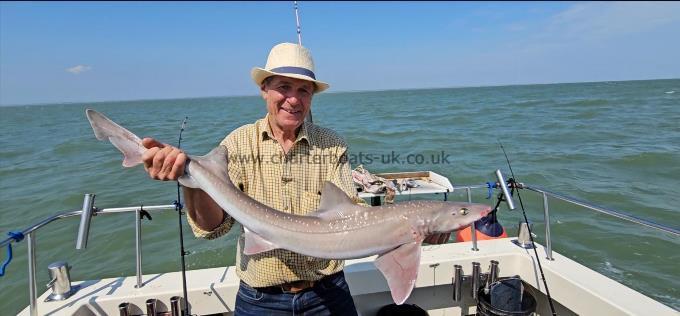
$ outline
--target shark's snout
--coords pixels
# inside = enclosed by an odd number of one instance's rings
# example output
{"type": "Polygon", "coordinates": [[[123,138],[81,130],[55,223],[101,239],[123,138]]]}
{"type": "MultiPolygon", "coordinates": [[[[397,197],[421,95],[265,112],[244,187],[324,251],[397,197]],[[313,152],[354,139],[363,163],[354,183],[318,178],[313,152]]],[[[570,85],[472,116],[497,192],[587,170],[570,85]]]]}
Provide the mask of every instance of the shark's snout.
{"type": "Polygon", "coordinates": [[[488,208],[481,212],[481,216],[484,217],[486,216],[492,211],[490,207],[488,207],[488,208]]]}

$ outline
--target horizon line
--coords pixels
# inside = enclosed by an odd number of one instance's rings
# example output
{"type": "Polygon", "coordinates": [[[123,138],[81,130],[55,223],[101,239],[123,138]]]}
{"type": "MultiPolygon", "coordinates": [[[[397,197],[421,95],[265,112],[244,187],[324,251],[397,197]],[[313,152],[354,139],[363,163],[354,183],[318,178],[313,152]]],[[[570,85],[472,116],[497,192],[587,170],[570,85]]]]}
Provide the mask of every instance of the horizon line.
{"type": "MultiPolygon", "coordinates": [[[[417,91],[422,90],[457,89],[470,88],[507,87],[519,86],[542,85],[573,84],[616,82],[648,81],[665,80],[679,80],[680,78],[656,78],[654,79],[640,79],[618,80],[587,81],[577,82],[562,82],[540,83],[501,84],[479,85],[450,86],[444,87],[410,88],[406,87],[400,88],[378,89],[372,90],[347,90],[326,92],[323,94],[365,93],[372,92],[383,92],[394,91],[413,90],[417,91]]],[[[132,99],[110,100],[86,101],[75,101],[40,103],[16,104],[0,104],[0,107],[15,107],[63,105],[89,103],[118,103],[127,102],[150,101],[183,100],[208,99],[211,98],[234,98],[255,97],[259,94],[253,94],[251,95],[227,95],[205,96],[170,98],[154,98],[132,99]]]]}

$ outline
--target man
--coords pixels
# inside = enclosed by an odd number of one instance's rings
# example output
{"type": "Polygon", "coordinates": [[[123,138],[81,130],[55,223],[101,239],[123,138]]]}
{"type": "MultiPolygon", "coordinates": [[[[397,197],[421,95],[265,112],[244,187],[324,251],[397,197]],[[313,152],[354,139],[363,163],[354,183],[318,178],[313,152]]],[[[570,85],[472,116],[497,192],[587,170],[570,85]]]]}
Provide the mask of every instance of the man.
{"type": "MultiPolygon", "coordinates": [[[[267,115],[254,123],[243,126],[230,133],[220,144],[228,149],[229,160],[228,173],[233,183],[247,194],[260,202],[280,211],[302,215],[318,209],[321,189],[326,181],[334,183],[356,202],[366,204],[357,195],[351,177],[346,143],[333,131],[305,121],[311,107],[313,95],[327,89],[329,85],[316,79],[312,57],[307,49],[297,44],[283,43],[272,47],[265,68],[254,68],[250,74],[266,103],[267,115]]],[[[244,239],[242,233],[237,245],[236,272],[241,280],[235,308],[236,315],[289,315],[294,314],[331,315],[356,315],[355,307],[342,271],[344,261],[314,258],[279,249],[255,255],[243,254],[244,239]]],[[[231,229],[235,221],[204,192],[198,189],[183,188],[189,222],[196,236],[211,239],[224,235],[231,229]]],[[[187,158],[181,150],[146,137],[143,142],[147,150],[142,158],[149,176],[159,180],[175,180],[182,175],[187,158]]],[[[443,236],[432,236],[427,240],[434,242],[443,236]]]]}

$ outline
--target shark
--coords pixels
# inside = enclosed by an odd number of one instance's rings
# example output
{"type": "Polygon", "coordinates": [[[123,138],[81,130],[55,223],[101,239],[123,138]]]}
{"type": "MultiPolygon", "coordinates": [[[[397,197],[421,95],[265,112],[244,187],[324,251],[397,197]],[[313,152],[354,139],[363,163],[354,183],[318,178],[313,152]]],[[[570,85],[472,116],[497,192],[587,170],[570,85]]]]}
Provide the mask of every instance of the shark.
{"type": "MultiPolygon", "coordinates": [[[[218,146],[203,156],[188,156],[185,172],[178,180],[181,185],[203,190],[226,212],[244,227],[245,240],[244,253],[250,255],[281,248],[305,255],[328,259],[354,259],[377,255],[374,264],[385,278],[395,304],[403,304],[410,295],[415,285],[420,264],[422,241],[430,234],[452,231],[463,228],[487,215],[491,210],[489,205],[448,201],[416,200],[371,207],[357,205],[339,188],[330,182],[325,183],[321,192],[319,208],[305,215],[290,214],[272,208],[248,196],[232,183],[227,172],[228,154],[225,146],[218,146]]],[[[123,167],[133,167],[142,163],[142,156],[145,150],[139,137],[95,110],[87,109],[86,114],[97,139],[109,141],[123,153],[123,167]]]]}

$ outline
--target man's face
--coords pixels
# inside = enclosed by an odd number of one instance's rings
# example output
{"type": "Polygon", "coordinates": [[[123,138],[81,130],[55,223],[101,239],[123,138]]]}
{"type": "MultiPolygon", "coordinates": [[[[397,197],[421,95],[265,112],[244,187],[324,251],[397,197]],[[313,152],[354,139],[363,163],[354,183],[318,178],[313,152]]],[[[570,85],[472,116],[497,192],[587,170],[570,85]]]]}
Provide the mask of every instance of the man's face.
{"type": "Polygon", "coordinates": [[[294,132],[303,122],[310,109],[314,90],[314,84],[309,81],[279,76],[274,76],[270,81],[261,87],[262,95],[267,105],[267,109],[269,114],[272,119],[270,122],[285,132],[294,132]]]}

